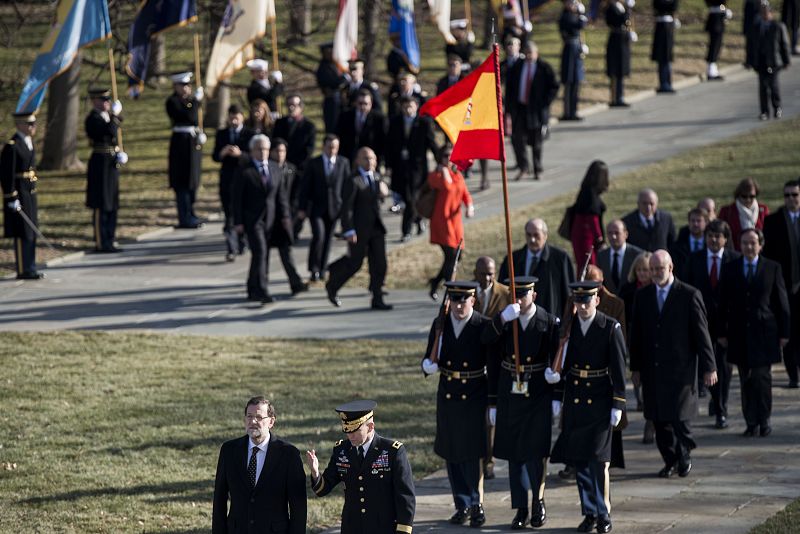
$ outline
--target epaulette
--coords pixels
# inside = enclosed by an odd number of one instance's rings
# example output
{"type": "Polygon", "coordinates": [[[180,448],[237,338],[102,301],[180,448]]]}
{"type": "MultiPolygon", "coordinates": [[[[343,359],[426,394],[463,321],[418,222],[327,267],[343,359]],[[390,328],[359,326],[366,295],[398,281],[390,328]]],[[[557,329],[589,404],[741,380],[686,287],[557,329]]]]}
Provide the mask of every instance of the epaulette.
{"type": "Polygon", "coordinates": [[[8,144],[11,145],[15,145],[15,143],[16,143],[14,139],[12,139],[8,141],[8,144]]]}
{"type": "Polygon", "coordinates": [[[400,448],[401,446],[402,448],[403,443],[399,441],[394,441],[392,445],[392,447],[399,450],[400,448]]]}
{"type": "Polygon", "coordinates": [[[335,447],[340,446],[343,442],[345,440],[338,440],[338,441],[334,443],[334,445],[335,447]]]}

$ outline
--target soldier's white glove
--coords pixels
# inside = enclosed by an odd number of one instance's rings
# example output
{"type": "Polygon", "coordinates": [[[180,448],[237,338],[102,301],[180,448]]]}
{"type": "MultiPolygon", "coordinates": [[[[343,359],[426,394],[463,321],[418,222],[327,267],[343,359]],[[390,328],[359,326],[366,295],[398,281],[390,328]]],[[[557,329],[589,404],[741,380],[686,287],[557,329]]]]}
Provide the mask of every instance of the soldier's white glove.
{"type": "Polygon", "coordinates": [[[122,112],[122,104],[120,100],[115,100],[112,104],[111,109],[112,113],[117,116],[122,112]]]}
{"type": "Polygon", "coordinates": [[[731,20],[733,17],[733,11],[730,9],[726,9],[725,16],[725,17],[727,20],[731,20]]]}
{"type": "Polygon", "coordinates": [[[201,131],[197,136],[197,140],[200,145],[204,145],[207,141],[207,135],[203,132],[201,131]]]}
{"type": "Polygon", "coordinates": [[[426,374],[433,374],[438,372],[439,368],[437,363],[432,362],[429,358],[425,358],[422,362],[422,366],[423,370],[426,374]]]}
{"type": "Polygon", "coordinates": [[[635,0],[626,0],[626,3],[627,7],[632,9],[635,5],[635,0]]]}
{"type": "Polygon", "coordinates": [[[530,20],[526,20],[523,25],[525,32],[529,33],[532,31],[533,27],[532,23],[530,20]]]}
{"type": "Polygon", "coordinates": [[[519,317],[520,313],[520,305],[517,303],[514,303],[507,305],[501,313],[501,318],[503,323],[511,321],[519,317]]]}
{"type": "Polygon", "coordinates": [[[22,207],[20,202],[19,199],[15,199],[15,200],[8,202],[7,205],[8,208],[16,212],[17,212],[21,211],[22,207]]]}
{"type": "Polygon", "coordinates": [[[475,35],[473,31],[469,31],[467,35],[467,39],[469,43],[474,43],[476,38],[475,39],[475,35]]]}
{"type": "Polygon", "coordinates": [[[121,165],[125,165],[128,161],[128,157],[127,153],[123,152],[118,152],[116,155],[116,159],[117,163],[121,165]]]}
{"type": "Polygon", "coordinates": [[[547,367],[544,373],[545,379],[548,384],[557,384],[560,380],[560,373],[552,371],[551,367],[547,367]]]}
{"type": "Polygon", "coordinates": [[[625,6],[620,2],[616,2],[614,5],[615,10],[620,14],[624,14],[625,10],[625,6]]]}
{"type": "Polygon", "coordinates": [[[195,88],[194,94],[194,98],[199,102],[203,100],[204,96],[204,91],[202,86],[195,88]]]}
{"type": "Polygon", "coordinates": [[[610,419],[611,425],[612,427],[616,427],[620,423],[622,416],[622,409],[612,408],[611,411],[610,419]]]}
{"type": "Polygon", "coordinates": [[[679,19],[678,18],[674,18],[674,25],[675,29],[680,29],[681,27],[681,23],[679,19]]]}
{"type": "Polygon", "coordinates": [[[577,4],[577,9],[578,13],[583,14],[587,11],[586,10],[585,5],[579,2],[577,4]]]}
{"type": "Polygon", "coordinates": [[[584,24],[588,22],[589,18],[584,15],[580,15],[579,18],[584,24]]]}
{"type": "Polygon", "coordinates": [[[552,414],[553,418],[558,417],[561,411],[562,406],[562,402],[557,400],[553,400],[551,404],[552,414]]]}
{"type": "Polygon", "coordinates": [[[492,426],[496,426],[496,414],[497,410],[496,407],[490,407],[488,413],[489,424],[492,426]]]}
{"type": "Polygon", "coordinates": [[[589,48],[587,44],[583,43],[581,46],[581,50],[583,55],[588,55],[589,53],[589,48]]]}
{"type": "Polygon", "coordinates": [[[277,84],[282,84],[283,80],[282,76],[282,72],[278,70],[277,70],[270,72],[270,76],[273,81],[277,84]]]}
{"type": "Polygon", "coordinates": [[[634,43],[638,41],[638,34],[634,31],[630,31],[630,41],[634,43]]]}

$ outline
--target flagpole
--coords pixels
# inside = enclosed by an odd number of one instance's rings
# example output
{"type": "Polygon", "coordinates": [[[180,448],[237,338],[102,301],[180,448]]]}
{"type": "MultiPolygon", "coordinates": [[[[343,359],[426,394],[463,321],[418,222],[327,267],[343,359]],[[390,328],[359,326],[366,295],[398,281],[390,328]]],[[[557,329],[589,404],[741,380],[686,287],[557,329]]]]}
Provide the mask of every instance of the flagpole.
{"type": "Polygon", "coordinates": [[[468,32],[472,31],[472,22],[471,7],[470,0],[464,0],[465,12],[465,17],[467,21],[467,32],[468,32]]]}
{"type": "MultiPolygon", "coordinates": [[[[530,21],[530,14],[528,0],[521,0],[523,9],[523,22],[526,22],[530,21]]],[[[528,33],[527,31],[526,34],[528,33]]]]}
{"type": "MultiPolygon", "coordinates": [[[[202,86],[200,63],[200,54],[199,33],[194,33],[194,53],[195,73],[196,83],[198,87],[202,86]]],[[[198,102],[198,128],[201,133],[203,130],[203,109],[202,102],[198,102]]]]}
{"type": "MultiPolygon", "coordinates": [[[[508,183],[504,134],[504,123],[499,58],[499,45],[495,42],[493,46],[493,60],[495,72],[497,106],[498,112],[498,140],[500,147],[503,193],[507,260],[510,283],[510,291],[512,298],[516,300],[516,288],[511,234],[508,183]]],[[[521,369],[519,341],[518,321],[514,320],[512,324],[513,342],[516,377],[516,387],[518,391],[523,391],[521,379],[521,369]]]]}
{"type": "MultiPolygon", "coordinates": [[[[271,36],[272,54],[273,66],[276,71],[280,70],[278,48],[276,17],[273,17],[270,22],[271,28],[271,36]]],[[[279,95],[276,99],[276,105],[278,109],[273,111],[277,111],[280,115],[280,111],[282,106],[282,99],[279,95]]]]}
{"type": "MultiPolygon", "coordinates": [[[[118,99],[118,96],[116,78],[115,62],[113,48],[109,47],[108,49],[109,61],[109,65],[111,81],[112,98],[115,103],[118,99]]],[[[121,125],[118,125],[117,130],[117,139],[120,152],[124,152],[123,145],[123,134],[121,125]]]]}

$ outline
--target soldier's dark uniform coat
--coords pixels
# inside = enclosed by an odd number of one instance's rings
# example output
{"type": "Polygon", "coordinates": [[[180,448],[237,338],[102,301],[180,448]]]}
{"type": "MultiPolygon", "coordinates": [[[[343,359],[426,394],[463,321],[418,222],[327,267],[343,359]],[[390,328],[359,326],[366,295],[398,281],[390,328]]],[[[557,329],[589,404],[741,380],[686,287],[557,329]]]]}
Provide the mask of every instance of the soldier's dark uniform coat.
{"type": "MultiPolygon", "coordinates": [[[[193,191],[197,190],[200,184],[201,170],[202,148],[194,134],[173,131],[170,140],[168,173],[169,171],[169,187],[178,190],[188,189],[193,191]]],[[[185,126],[198,127],[198,109],[199,103],[192,97],[184,100],[174,92],[166,101],[166,110],[173,126],[185,126]]]]}
{"type": "Polygon", "coordinates": [[[401,442],[385,438],[376,433],[363,462],[360,466],[356,448],[347,440],[340,440],[335,444],[329,463],[317,482],[312,488],[316,495],[321,497],[331,492],[341,481],[345,486],[345,499],[342,511],[341,534],[392,534],[396,532],[411,532],[415,510],[415,500],[413,478],[405,447],[401,442]]]}
{"type": "Polygon", "coordinates": [[[271,83],[269,90],[256,80],[253,80],[247,90],[247,95],[248,103],[252,104],[253,101],[260,99],[266,102],[271,112],[277,111],[277,97],[283,94],[283,84],[271,83]]]}
{"type": "MultiPolygon", "coordinates": [[[[669,63],[673,61],[674,32],[675,24],[674,22],[656,22],[655,27],[651,55],[651,60],[661,63],[669,63]]],[[[654,16],[659,16],[674,15],[678,8],[678,0],[653,0],[654,16]]]]}
{"type": "MultiPolygon", "coordinates": [[[[469,378],[447,376],[447,372],[440,372],[437,394],[437,424],[434,452],[449,462],[459,463],[482,458],[486,453],[486,426],[485,422],[488,394],[486,374],[469,378]]],[[[455,337],[452,321],[449,316],[445,317],[438,365],[442,370],[464,373],[480,373],[485,370],[487,354],[486,346],[481,343],[481,334],[489,319],[474,310],[472,316],[464,327],[459,337],[455,337]]],[[[435,342],[435,320],[430,331],[425,356],[429,355],[435,342]]]]}
{"type": "Polygon", "coordinates": [[[625,405],[625,342],[620,324],[610,317],[598,311],[584,337],[577,315],[573,321],[560,383],[555,385],[555,400],[561,400],[563,416],[562,430],[553,448],[551,461],[569,463],[591,461],[607,462],[611,457],[612,428],[610,422],[611,408],[623,409],[625,405]],[[582,377],[577,373],[607,369],[606,376],[582,377]]]}
{"type": "Polygon", "coordinates": [[[501,353],[490,354],[487,367],[489,386],[489,404],[497,407],[494,456],[517,462],[522,462],[548,456],[550,451],[552,419],[551,405],[553,388],[544,380],[544,369],[549,366],[558,346],[559,319],[538,305],[535,313],[524,330],[518,321],[520,358],[522,365],[537,365],[537,370],[523,374],[523,380],[528,381],[528,394],[511,394],[512,383],[516,380],[514,372],[503,368],[502,364],[514,365],[513,327],[510,321],[503,325],[499,314],[486,326],[482,335],[482,341],[488,344],[502,338],[503,349],[501,353]]]}
{"type": "Polygon", "coordinates": [[[579,13],[563,10],[558,23],[559,30],[563,43],[561,59],[561,83],[566,84],[572,84],[581,82],[584,78],[584,69],[582,56],[582,47],[580,39],[580,32],[586,24],[579,13]]]}
{"type": "Polygon", "coordinates": [[[92,146],[92,154],[88,162],[87,177],[86,206],[93,209],[99,209],[106,212],[118,210],[119,205],[119,166],[117,162],[117,131],[121,120],[116,116],[109,113],[110,121],[106,122],[100,111],[93,109],[85,119],[85,129],[92,146]]]}
{"type": "Polygon", "coordinates": [[[606,51],[606,73],[608,77],[626,77],[630,75],[630,59],[631,55],[630,48],[630,11],[623,1],[616,1],[609,4],[606,9],[605,16],[606,23],[609,29],[609,34],[606,51]]]}
{"type": "Polygon", "coordinates": [[[22,207],[23,212],[31,219],[33,223],[38,225],[38,208],[36,192],[37,181],[18,176],[24,172],[34,171],[35,150],[29,150],[20,134],[16,133],[4,147],[0,156],[0,182],[2,183],[4,223],[4,236],[8,238],[20,238],[31,241],[36,239],[34,231],[29,227],[19,215],[8,207],[8,203],[18,199],[22,207]]]}

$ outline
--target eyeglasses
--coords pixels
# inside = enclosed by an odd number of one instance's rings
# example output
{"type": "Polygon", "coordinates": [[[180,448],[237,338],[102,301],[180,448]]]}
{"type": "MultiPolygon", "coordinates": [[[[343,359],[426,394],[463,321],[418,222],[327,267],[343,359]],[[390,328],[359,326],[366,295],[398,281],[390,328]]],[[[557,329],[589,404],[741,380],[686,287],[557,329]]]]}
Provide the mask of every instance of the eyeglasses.
{"type": "Polygon", "coordinates": [[[301,103],[298,101],[294,101],[296,102],[289,102],[288,105],[290,107],[297,107],[301,106],[301,103]]]}
{"type": "Polygon", "coordinates": [[[794,193],[784,193],[784,198],[796,197],[800,196],[800,193],[796,192],[792,192],[794,193]]]}
{"type": "Polygon", "coordinates": [[[265,416],[255,415],[245,415],[245,420],[248,421],[254,421],[260,423],[265,420],[270,418],[269,416],[263,417],[265,416]]]}
{"type": "Polygon", "coordinates": [[[753,195],[744,194],[740,195],[740,198],[747,200],[751,200],[756,198],[756,195],[753,195]]]}

